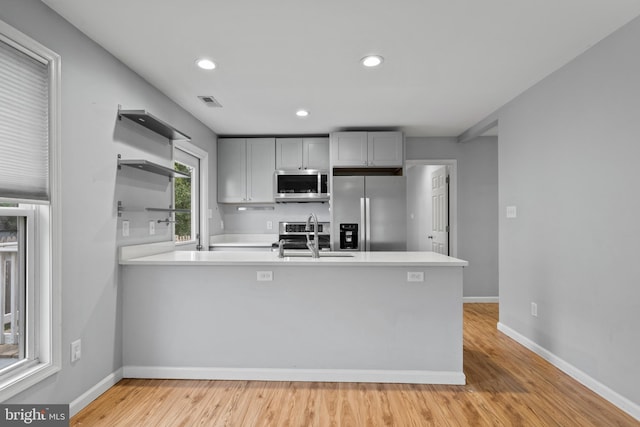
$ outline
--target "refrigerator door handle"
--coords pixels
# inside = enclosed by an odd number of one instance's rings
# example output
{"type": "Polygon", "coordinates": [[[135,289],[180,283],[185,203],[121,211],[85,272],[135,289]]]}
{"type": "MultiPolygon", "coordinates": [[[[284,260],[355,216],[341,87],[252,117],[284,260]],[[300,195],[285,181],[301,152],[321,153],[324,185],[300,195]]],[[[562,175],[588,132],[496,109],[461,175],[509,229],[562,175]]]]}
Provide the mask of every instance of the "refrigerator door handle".
{"type": "Polygon", "coordinates": [[[365,240],[366,238],[365,247],[366,252],[371,250],[371,219],[370,202],[370,198],[366,197],[365,200],[365,227],[366,233],[365,240]]]}
{"type": "Polygon", "coordinates": [[[366,211],[366,207],[365,198],[360,198],[360,230],[358,230],[359,234],[359,251],[365,251],[365,231],[367,228],[366,217],[365,213],[366,211]]]}

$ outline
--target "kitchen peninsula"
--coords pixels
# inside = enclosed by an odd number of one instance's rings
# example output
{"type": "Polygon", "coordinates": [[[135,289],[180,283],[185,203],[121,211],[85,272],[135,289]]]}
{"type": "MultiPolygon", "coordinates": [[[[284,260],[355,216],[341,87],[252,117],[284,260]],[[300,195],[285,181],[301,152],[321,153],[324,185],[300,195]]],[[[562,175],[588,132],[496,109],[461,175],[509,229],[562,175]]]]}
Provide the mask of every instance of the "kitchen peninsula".
{"type": "Polygon", "coordinates": [[[468,262],[431,252],[358,252],[310,259],[300,252],[286,252],[282,259],[275,252],[175,252],[171,242],[121,248],[124,348],[124,376],[136,378],[232,379],[244,380],[381,382],[449,384],[464,384],[462,334],[462,269],[468,262]]]}

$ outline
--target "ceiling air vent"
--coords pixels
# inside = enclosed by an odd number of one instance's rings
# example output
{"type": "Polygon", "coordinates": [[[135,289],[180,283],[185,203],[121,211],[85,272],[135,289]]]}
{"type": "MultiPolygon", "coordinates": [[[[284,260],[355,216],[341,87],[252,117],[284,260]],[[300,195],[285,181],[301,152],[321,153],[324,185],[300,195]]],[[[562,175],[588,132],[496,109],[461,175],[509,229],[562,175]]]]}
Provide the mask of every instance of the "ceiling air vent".
{"type": "Polygon", "coordinates": [[[198,98],[204,102],[207,106],[220,108],[223,106],[212,96],[198,96],[198,98]]]}

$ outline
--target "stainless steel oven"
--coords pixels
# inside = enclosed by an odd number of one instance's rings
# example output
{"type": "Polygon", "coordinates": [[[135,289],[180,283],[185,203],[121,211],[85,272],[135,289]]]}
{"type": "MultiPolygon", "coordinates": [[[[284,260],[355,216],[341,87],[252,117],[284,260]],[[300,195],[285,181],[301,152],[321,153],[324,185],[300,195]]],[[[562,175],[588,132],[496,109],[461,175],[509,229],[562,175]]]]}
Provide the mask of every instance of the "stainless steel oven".
{"type": "MultiPolygon", "coordinates": [[[[279,222],[279,240],[284,240],[284,249],[308,249],[306,244],[307,240],[306,236],[307,234],[305,230],[306,222],[279,222]]],[[[330,250],[330,223],[326,222],[318,222],[318,234],[319,250],[330,250]]],[[[310,237],[312,241],[314,237],[313,229],[314,224],[310,224],[311,230],[310,237]]],[[[273,250],[278,250],[278,243],[273,243],[273,250]]]]}
{"type": "Polygon", "coordinates": [[[274,187],[275,191],[274,197],[276,202],[323,202],[329,200],[328,183],[328,172],[319,170],[298,170],[292,171],[280,170],[275,172],[274,177],[275,183],[274,187]]]}

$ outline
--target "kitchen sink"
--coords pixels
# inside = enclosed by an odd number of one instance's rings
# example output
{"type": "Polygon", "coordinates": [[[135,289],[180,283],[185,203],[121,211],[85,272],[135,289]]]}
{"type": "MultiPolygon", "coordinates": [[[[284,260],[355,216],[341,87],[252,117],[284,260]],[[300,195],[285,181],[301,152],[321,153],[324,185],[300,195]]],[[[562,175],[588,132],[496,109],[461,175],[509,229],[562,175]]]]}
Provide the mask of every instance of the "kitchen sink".
{"type": "MultiPolygon", "coordinates": [[[[284,257],[300,257],[311,258],[312,256],[311,251],[301,250],[284,250],[284,257]]],[[[322,251],[318,254],[321,258],[334,257],[353,257],[354,255],[352,253],[344,252],[326,251],[322,251]]]]}

